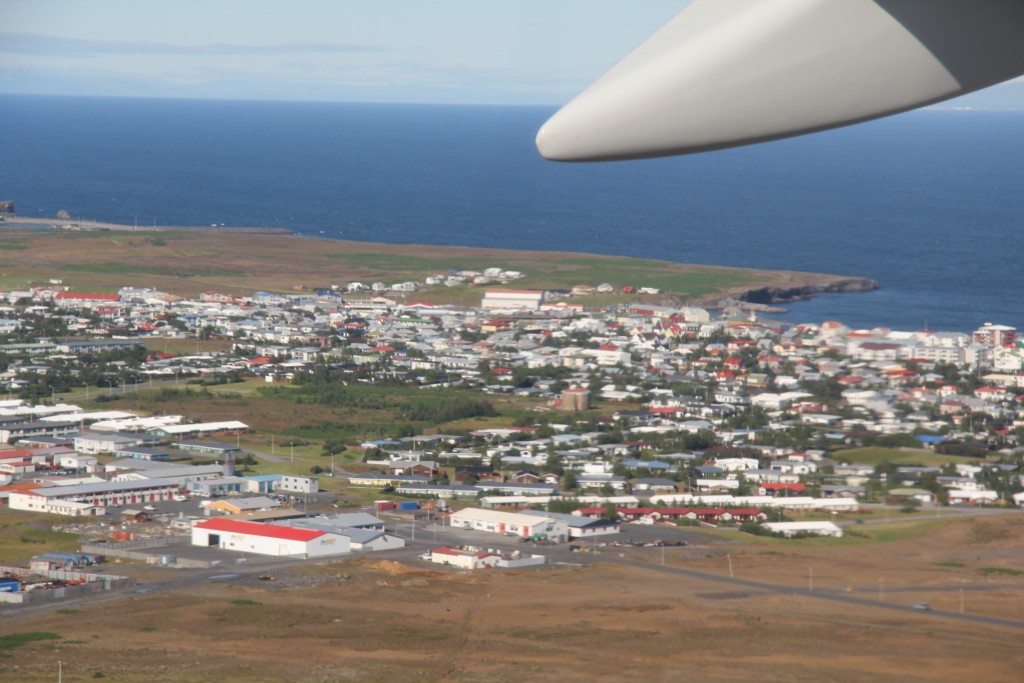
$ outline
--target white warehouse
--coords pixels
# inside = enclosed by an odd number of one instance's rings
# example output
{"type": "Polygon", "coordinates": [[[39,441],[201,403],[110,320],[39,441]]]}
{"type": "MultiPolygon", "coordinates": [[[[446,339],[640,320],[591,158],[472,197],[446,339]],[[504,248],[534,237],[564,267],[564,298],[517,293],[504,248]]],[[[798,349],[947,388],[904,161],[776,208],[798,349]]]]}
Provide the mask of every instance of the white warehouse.
{"type": "Polygon", "coordinates": [[[481,308],[499,310],[514,309],[539,310],[544,301],[544,292],[540,290],[498,290],[487,290],[481,304],[481,308]]]}
{"type": "Polygon", "coordinates": [[[564,521],[523,512],[509,512],[476,508],[467,508],[451,515],[451,523],[453,527],[526,537],[541,538],[565,543],[569,538],[569,527],[564,521]]]}
{"type": "Polygon", "coordinates": [[[346,554],[350,552],[350,540],[346,536],[321,530],[303,529],[245,521],[216,518],[195,524],[192,529],[192,545],[218,547],[224,549],[273,556],[285,556],[311,558],[346,554]]]}

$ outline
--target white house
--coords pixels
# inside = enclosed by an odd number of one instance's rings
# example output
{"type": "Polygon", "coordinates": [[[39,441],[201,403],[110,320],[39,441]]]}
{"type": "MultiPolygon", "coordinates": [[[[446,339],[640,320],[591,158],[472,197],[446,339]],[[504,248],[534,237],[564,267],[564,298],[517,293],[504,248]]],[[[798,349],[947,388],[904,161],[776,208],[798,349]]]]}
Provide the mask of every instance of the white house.
{"type": "Polygon", "coordinates": [[[527,512],[517,513],[476,508],[467,508],[451,515],[451,526],[466,529],[525,537],[543,538],[565,543],[569,537],[568,525],[564,521],[531,514],[527,512]]]}
{"type": "Polygon", "coordinates": [[[998,492],[991,490],[960,490],[954,489],[948,491],[948,497],[950,504],[962,503],[977,504],[993,503],[999,500],[998,492]]]}
{"type": "Polygon", "coordinates": [[[283,475],[277,487],[277,491],[304,494],[316,494],[319,490],[318,478],[287,475],[283,475]]]}
{"type": "Polygon", "coordinates": [[[810,535],[829,536],[838,538],[843,536],[843,531],[839,526],[831,522],[825,521],[810,521],[806,522],[787,522],[765,523],[763,526],[773,532],[781,533],[788,538],[801,533],[810,535]]]}
{"type": "Polygon", "coordinates": [[[501,556],[484,551],[472,551],[463,549],[446,547],[432,549],[430,556],[431,561],[438,564],[448,565],[470,570],[496,566],[501,556]]]}

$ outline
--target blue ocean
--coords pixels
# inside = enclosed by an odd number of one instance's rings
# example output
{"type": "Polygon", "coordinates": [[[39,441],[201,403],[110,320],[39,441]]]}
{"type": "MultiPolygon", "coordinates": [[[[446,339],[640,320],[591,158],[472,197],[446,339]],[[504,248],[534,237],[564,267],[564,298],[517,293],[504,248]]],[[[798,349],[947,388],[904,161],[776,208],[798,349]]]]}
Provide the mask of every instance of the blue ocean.
{"type": "Polygon", "coordinates": [[[882,286],[876,292],[825,296],[792,305],[784,320],[793,322],[835,319],[852,326],[969,331],[988,321],[1024,327],[1024,112],[925,110],[849,128],[759,146],[672,159],[582,165],[549,163],[535,153],[532,136],[553,108],[395,105],[0,96],[0,199],[13,199],[20,216],[53,216],[62,208],[78,218],[144,225],[226,225],[288,227],[302,234],[349,240],[584,252],[654,258],[679,262],[818,272],[874,278],[882,286]]]}

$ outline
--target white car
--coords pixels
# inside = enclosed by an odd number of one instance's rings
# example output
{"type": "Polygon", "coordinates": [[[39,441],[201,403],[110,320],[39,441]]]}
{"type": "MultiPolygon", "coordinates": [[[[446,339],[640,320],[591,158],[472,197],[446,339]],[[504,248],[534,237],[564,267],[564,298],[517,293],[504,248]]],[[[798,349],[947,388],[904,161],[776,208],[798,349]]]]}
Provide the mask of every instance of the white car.
{"type": "Polygon", "coordinates": [[[149,504],[151,505],[145,505],[143,509],[146,511],[156,511],[157,507],[153,505],[149,504]]]}

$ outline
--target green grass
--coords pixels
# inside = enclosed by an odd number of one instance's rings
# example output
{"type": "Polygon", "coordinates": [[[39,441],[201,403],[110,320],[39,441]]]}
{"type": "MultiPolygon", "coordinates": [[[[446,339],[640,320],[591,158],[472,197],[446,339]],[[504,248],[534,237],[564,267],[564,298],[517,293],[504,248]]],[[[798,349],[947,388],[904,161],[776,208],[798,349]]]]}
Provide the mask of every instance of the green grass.
{"type": "MultiPolygon", "coordinates": [[[[727,268],[702,267],[698,270],[684,270],[680,264],[648,259],[605,258],[588,256],[571,257],[557,261],[545,261],[539,266],[518,255],[507,259],[486,259],[482,263],[480,257],[432,258],[398,254],[344,253],[327,256],[352,267],[369,268],[383,279],[421,279],[429,274],[462,269],[481,270],[492,266],[522,272],[525,277],[514,284],[518,288],[570,288],[577,284],[597,284],[607,282],[619,288],[625,285],[656,287],[667,293],[689,298],[756,283],[762,280],[755,274],[727,268]]],[[[486,285],[458,292],[480,298],[486,285]]],[[[637,297],[609,297],[609,303],[637,297]]],[[[445,299],[455,295],[455,290],[446,290],[445,299]]]]}
{"type": "Polygon", "coordinates": [[[704,269],[693,272],[680,272],[669,263],[648,259],[612,260],[586,257],[564,259],[560,264],[566,267],[576,267],[586,277],[581,281],[595,284],[606,282],[620,287],[626,285],[656,287],[665,292],[688,298],[717,292],[729,288],[743,286],[753,283],[756,279],[752,274],[724,268],[704,269]]]}
{"type": "Polygon", "coordinates": [[[935,531],[941,527],[957,520],[949,518],[945,519],[937,519],[910,521],[901,521],[888,524],[882,524],[867,526],[857,530],[873,542],[885,543],[909,540],[919,538],[935,531]]]}
{"type": "Polygon", "coordinates": [[[231,604],[235,605],[246,606],[259,605],[263,603],[250,599],[241,598],[239,599],[235,599],[231,601],[231,604]]]}
{"type": "Polygon", "coordinates": [[[871,465],[877,465],[886,462],[896,465],[907,465],[940,466],[945,464],[970,462],[970,460],[961,457],[938,454],[925,449],[908,449],[873,447],[867,447],[838,451],[832,455],[834,459],[858,464],[871,465]]]}
{"type": "Polygon", "coordinates": [[[848,526],[844,528],[844,534],[842,538],[824,537],[811,537],[795,539],[787,539],[768,536],[761,536],[717,530],[700,529],[701,532],[753,545],[780,546],[789,546],[794,545],[820,547],[843,546],[880,543],[888,543],[911,540],[928,535],[946,524],[957,521],[951,518],[941,519],[932,518],[927,520],[901,520],[886,524],[868,525],[854,527],[848,526]]]}
{"type": "Polygon", "coordinates": [[[63,636],[50,632],[21,632],[0,636],[0,654],[7,650],[18,648],[33,642],[52,640],[61,640],[63,636]]]}
{"type": "Polygon", "coordinates": [[[238,270],[209,268],[205,269],[190,268],[185,265],[178,268],[171,268],[123,262],[108,262],[104,263],[92,263],[66,264],[62,267],[66,270],[93,274],[112,275],[143,274],[151,274],[188,277],[244,277],[247,273],[238,270]]]}
{"type": "Polygon", "coordinates": [[[72,551],[78,549],[79,541],[77,535],[52,530],[50,526],[68,519],[63,517],[13,510],[0,506],[0,564],[11,564],[25,561],[36,555],[53,551],[72,551]]]}
{"type": "Polygon", "coordinates": [[[1024,570],[1000,567],[983,567],[976,570],[980,573],[987,575],[996,575],[1019,576],[1024,575],[1024,570]]]}

